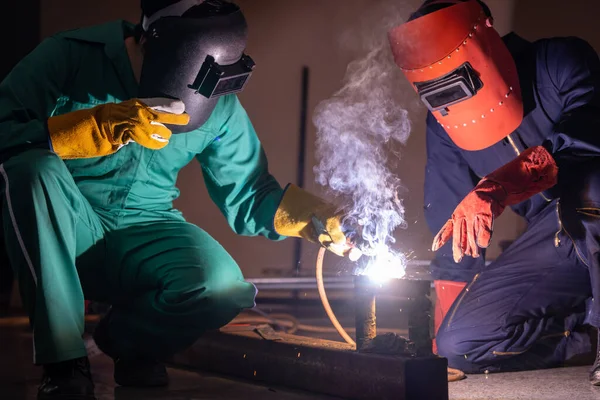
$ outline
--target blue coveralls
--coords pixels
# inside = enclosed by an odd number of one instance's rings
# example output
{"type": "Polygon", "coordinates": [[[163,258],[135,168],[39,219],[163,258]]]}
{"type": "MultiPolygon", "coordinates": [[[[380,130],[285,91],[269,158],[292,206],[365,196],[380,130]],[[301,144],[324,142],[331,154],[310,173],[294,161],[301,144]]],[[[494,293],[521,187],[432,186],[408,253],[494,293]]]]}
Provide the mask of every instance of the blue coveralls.
{"type": "Polygon", "coordinates": [[[455,208],[480,179],[513,159],[526,148],[543,145],[552,153],[559,167],[558,185],[511,208],[528,222],[528,229],[492,263],[486,267],[484,257],[476,259],[467,256],[457,265],[453,260],[450,242],[439,250],[431,266],[434,279],[468,282],[443,321],[436,339],[440,355],[448,358],[449,365],[470,373],[533,369],[558,366],[573,355],[591,351],[590,338],[581,325],[600,326],[600,308],[597,301],[600,289],[600,108],[600,63],[598,56],[588,43],[575,37],[545,39],[530,44],[513,33],[504,38],[517,64],[525,107],[524,119],[518,129],[501,142],[481,151],[465,151],[458,148],[430,113],[427,118],[427,160],[425,184],[425,215],[431,231],[436,233],[450,217],[455,208]]]}

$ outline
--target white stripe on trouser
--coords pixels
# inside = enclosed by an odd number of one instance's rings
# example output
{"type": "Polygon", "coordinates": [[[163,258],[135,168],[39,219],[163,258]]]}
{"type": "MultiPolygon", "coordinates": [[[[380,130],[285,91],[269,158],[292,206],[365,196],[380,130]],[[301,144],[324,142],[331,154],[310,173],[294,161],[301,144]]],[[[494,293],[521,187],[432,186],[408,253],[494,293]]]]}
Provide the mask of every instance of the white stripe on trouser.
{"type": "MultiPolygon", "coordinates": [[[[9,180],[3,164],[0,164],[0,172],[4,178],[5,184],[5,189],[7,205],[14,231],[20,246],[25,259],[32,275],[33,281],[37,287],[37,276],[34,269],[33,265],[28,252],[26,248],[15,218],[13,210],[12,205],[9,189],[9,180]]],[[[35,339],[33,341],[33,358],[35,363],[36,354],[35,343],[35,339]]],[[[35,338],[35,330],[33,330],[33,334],[34,338],[35,338]]]]}

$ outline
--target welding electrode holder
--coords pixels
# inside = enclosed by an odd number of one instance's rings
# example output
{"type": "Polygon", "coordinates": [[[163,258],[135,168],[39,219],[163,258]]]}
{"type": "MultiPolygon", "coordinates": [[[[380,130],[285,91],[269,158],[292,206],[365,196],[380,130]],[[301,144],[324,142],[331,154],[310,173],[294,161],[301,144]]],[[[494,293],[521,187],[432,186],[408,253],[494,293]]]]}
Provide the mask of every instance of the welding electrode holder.
{"type": "MultiPolygon", "coordinates": [[[[346,238],[346,244],[350,250],[349,257],[351,261],[357,261],[361,257],[363,253],[356,245],[355,239],[357,235],[356,231],[348,228],[343,224],[341,228],[346,238]]],[[[333,240],[330,235],[322,221],[314,215],[312,215],[311,220],[316,236],[326,235],[331,241],[333,244],[333,240]]]]}
{"type": "Polygon", "coordinates": [[[351,261],[358,261],[359,258],[363,256],[371,256],[375,255],[373,251],[374,247],[372,243],[364,238],[362,231],[362,227],[358,224],[349,224],[345,218],[342,222],[342,230],[346,237],[348,245],[355,249],[360,255],[355,259],[351,259],[351,261]]]}

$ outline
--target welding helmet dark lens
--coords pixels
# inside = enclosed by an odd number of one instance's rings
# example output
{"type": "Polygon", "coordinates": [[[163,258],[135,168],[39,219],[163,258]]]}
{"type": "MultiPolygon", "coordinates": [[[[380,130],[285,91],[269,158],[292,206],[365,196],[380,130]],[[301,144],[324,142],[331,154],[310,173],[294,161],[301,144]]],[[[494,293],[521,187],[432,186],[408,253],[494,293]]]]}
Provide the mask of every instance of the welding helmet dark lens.
{"type": "Polygon", "coordinates": [[[241,92],[244,88],[255,66],[254,62],[250,56],[243,54],[242,58],[236,63],[229,65],[219,65],[211,55],[207,56],[193,84],[188,87],[207,98],[214,98],[229,94],[241,92]]]}
{"type": "Polygon", "coordinates": [[[442,114],[445,114],[444,110],[451,105],[464,101],[474,96],[483,86],[482,82],[474,71],[470,64],[467,62],[448,74],[433,80],[422,82],[416,82],[415,85],[423,103],[432,111],[442,110],[442,114]]]}
{"type": "Polygon", "coordinates": [[[236,93],[242,91],[244,87],[250,76],[250,73],[244,73],[246,74],[230,77],[220,79],[218,83],[213,92],[212,97],[221,96],[227,94],[236,93]]]}

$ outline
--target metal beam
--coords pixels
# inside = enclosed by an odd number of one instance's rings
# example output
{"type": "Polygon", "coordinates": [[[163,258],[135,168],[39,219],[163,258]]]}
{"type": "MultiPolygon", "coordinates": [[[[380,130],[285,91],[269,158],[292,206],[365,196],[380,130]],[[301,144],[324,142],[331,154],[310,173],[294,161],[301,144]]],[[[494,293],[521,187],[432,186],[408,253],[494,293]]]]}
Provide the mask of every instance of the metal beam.
{"type": "Polygon", "coordinates": [[[187,350],[174,356],[171,362],[177,366],[199,369],[237,377],[268,384],[293,388],[355,400],[377,399],[384,400],[448,400],[447,360],[433,356],[425,357],[400,357],[361,353],[352,350],[351,346],[343,343],[276,333],[261,336],[255,327],[236,327],[229,327],[229,332],[214,332],[206,334],[187,350]]]}
{"type": "MultiPolygon", "coordinates": [[[[267,278],[247,279],[247,281],[252,283],[257,287],[259,291],[276,290],[317,290],[316,278],[312,277],[290,277],[288,278],[267,278]]],[[[428,279],[393,279],[378,289],[378,293],[389,294],[393,294],[399,297],[411,297],[422,293],[423,289],[428,290],[431,286],[431,281],[428,279]]],[[[324,277],[324,284],[327,290],[343,290],[354,291],[354,276],[349,275],[338,277],[324,277]]]]}

